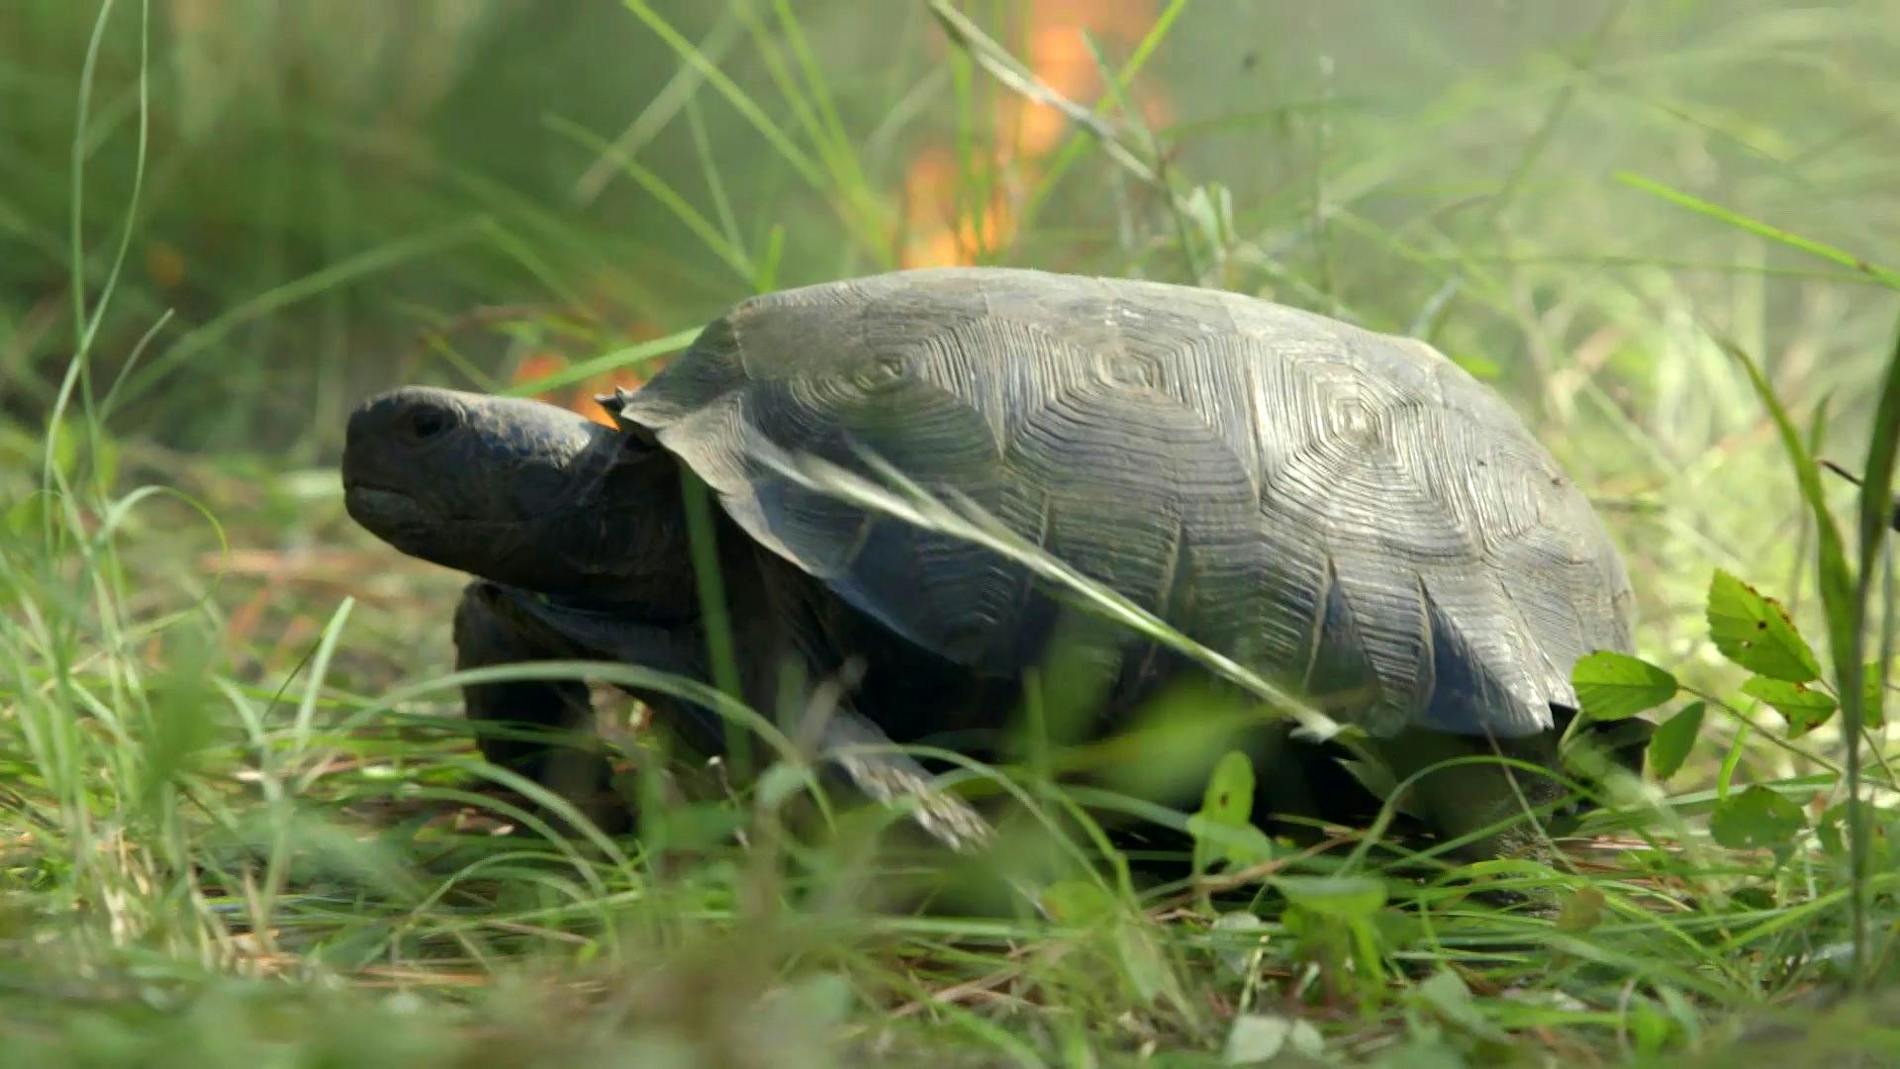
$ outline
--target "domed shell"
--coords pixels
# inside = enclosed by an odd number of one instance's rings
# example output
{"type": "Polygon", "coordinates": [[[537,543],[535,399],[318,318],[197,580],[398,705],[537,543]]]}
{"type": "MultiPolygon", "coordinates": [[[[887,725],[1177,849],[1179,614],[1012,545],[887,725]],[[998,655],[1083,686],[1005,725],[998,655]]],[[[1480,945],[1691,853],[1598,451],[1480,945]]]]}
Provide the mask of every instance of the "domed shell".
{"type": "Polygon", "coordinates": [[[1552,705],[1575,707],[1568,674],[1576,658],[1595,649],[1630,649],[1630,591],[1621,561],[1586,499],[1498,396],[1427,345],[1225,291],[1007,269],[911,270],[749,298],[709,325],[688,352],[620,405],[621,421],[651,431],[714,490],[725,509],[750,535],[913,643],[982,672],[1011,674],[1035,662],[1055,611],[1026,569],[984,548],[848,504],[787,477],[766,458],[806,452],[866,475],[865,448],[932,493],[962,495],[1022,536],[1206,644],[1297,690],[1378,736],[1412,724],[1458,733],[1521,737],[1553,726],[1552,705]]]}

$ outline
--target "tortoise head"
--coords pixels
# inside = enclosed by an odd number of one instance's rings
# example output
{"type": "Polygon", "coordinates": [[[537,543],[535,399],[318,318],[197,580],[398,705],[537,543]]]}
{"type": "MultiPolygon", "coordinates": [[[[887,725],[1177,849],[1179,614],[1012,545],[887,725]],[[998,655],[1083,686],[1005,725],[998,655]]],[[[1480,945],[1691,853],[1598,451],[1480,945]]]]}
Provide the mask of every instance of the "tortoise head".
{"type": "Polygon", "coordinates": [[[671,597],[671,574],[690,571],[679,512],[678,472],[669,454],[650,442],[542,402],[409,385],[368,398],[349,418],[342,471],[347,511],[356,522],[406,554],[533,591],[609,603],[671,597]]]}

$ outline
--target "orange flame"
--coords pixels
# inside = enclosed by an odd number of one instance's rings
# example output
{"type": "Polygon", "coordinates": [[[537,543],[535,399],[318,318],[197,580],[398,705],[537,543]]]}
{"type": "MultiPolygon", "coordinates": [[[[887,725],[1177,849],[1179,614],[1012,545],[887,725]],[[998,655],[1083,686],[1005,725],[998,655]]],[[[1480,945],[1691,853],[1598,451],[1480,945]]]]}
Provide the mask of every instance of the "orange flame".
{"type": "MultiPolygon", "coordinates": [[[[612,426],[612,421],[595,399],[599,395],[612,393],[616,387],[631,389],[639,387],[658,370],[663,362],[650,362],[635,368],[620,368],[592,376],[580,382],[537,392],[535,398],[584,415],[596,422],[612,426]]],[[[570,366],[570,360],[562,353],[542,349],[522,359],[511,377],[511,384],[529,383],[559,372],[570,366]]],[[[641,323],[627,332],[627,340],[634,343],[658,337],[660,333],[649,324],[641,323]]]]}
{"type": "MultiPolygon", "coordinates": [[[[1001,139],[993,156],[987,203],[973,204],[957,195],[962,183],[955,154],[942,146],[925,147],[910,164],[904,183],[906,238],[900,256],[903,267],[968,265],[1009,244],[1016,234],[1013,194],[1032,184],[1040,161],[1059,145],[1068,121],[1057,108],[1009,93],[998,102],[997,128],[1014,134],[1001,139]]],[[[1110,37],[1131,43],[1139,41],[1155,19],[1156,0],[1030,0],[1025,36],[1027,65],[1041,82],[1069,100],[1092,100],[1101,90],[1100,71],[1082,35],[1110,37]]],[[[1138,103],[1151,126],[1165,121],[1169,114],[1164,100],[1150,95],[1138,103]]]]}

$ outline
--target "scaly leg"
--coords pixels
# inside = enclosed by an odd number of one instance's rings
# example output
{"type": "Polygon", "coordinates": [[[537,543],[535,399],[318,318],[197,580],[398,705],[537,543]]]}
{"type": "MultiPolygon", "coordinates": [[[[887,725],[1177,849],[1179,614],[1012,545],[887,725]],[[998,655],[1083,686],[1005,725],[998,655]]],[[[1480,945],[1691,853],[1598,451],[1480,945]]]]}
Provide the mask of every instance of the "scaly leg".
{"type": "MultiPolygon", "coordinates": [[[[482,729],[477,743],[486,760],[539,784],[572,803],[607,831],[625,830],[631,815],[611,791],[611,767],[599,750],[525,736],[531,732],[592,734],[593,713],[586,685],[574,680],[516,680],[465,685],[463,691],[466,716],[482,729]]],[[[572,649],[560,649],[527,634],[495,609],[499,588],[482,580],[466,587],[454,619],[457,670],[576,656],[572,649]]]]}

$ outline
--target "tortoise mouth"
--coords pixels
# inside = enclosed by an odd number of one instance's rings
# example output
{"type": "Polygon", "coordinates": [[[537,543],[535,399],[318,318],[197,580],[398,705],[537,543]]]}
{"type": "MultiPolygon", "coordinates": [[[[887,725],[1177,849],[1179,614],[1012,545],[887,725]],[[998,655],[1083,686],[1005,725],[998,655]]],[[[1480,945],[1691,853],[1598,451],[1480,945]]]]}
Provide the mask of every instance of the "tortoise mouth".
{"type": "Polygon", "coordinates": [[[353,482],[345,486],[345,507],[348,514],[362,526],[379,535],[392,539],[413,537],[443,522],[443,518],[427,510],[413,493],[389,487],[353,482]]]}
{"type": "Polygon", "coordinates": [[[406,552],[426,556],[426,547],[436,545],[450,532],[481,532],[495,538],[535,521],[508,517],[485,517],[464,510],[430,507],[416,491],[369,482],[350,481],[345,483],[345,510],[356,523],[406,552]]]}

